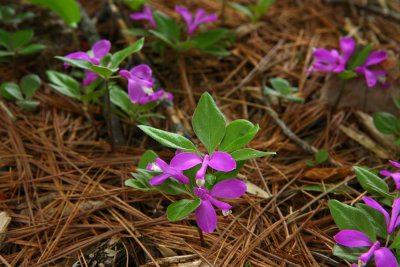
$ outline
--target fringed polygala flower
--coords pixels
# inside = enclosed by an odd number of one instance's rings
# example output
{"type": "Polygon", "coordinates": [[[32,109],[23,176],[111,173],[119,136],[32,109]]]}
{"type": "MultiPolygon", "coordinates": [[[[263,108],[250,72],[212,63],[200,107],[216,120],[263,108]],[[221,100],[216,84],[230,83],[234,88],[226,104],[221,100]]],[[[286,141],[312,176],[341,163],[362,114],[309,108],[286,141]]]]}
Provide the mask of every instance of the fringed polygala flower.
{"type": "Polygon", "coordinates": [[[149,182],[150,185],[158,185],[165,181],[167,179],[171,177],[174,178],[180,182],[185,184],[189,184],[189,180],[184,174],[183,176],[183,172],[174,168],[169,166],[166,162],[159,158],[157,158],[154,163],[149,163],[146,169],[158,172],[163,172],[163,173],[152,178],[149,182]]]}
{"type": "Polygon", "coordinates": [[[197,10],[194,19],[191,14],[186,8],[179,6],[175,6],[175,10],[183,17],[187,25],[188,32],[188,36],[189,35],[193,34],[199,24],[207,22],[211,22],[217,20],[218,16],[214,14],[208,15],[206,14],[205,10],[201,9],[197,10]]]}
{"type": "MultiPolygon", "coordinates": [[[[111,43],[107,40],[100,40],[93,45],[92,49],[91,49],[93,53],[93,57],[86,52],[82,52],[82,51],[72,53],[65,56],[66,58],[83,60],[92,62],[93,64],[98,65],[100,64],[100,59],[107,55],[110,50],[111,46],[111,43]]],[[[86,77],[83,82],[83,86],[84,84],[86,86],[91,84],[94,80],[96,80],[99,76],[91,71],[85,70],[85,73],[86,77]]],[[[64,63],[64,67],[67,68],[70,66],[68,63],[64,63]]]]}
{"type": "Polygon", "coordinates": [[[373,244],[369,239],[367,235],[359,231],[353,230],[343,230],[338,233],[334,238],[337,243],[344,246],[351,247],[371,247],[367,252],[362,254],[358,259],[358,264],[352,264],[352,267],[364,267],[373,256],[375,257],[375,262],[377,267],[399,267],[396,259],[392,252],[386,247],[380,247],[380,243],[381,242],[377,241],[373,244]]]}
{"type": "Polygon", "coordinates": [[[399,215],[400,211],[400,199],[395,199],[393,204],[392,211],[391,215],[377,202],[373,199],[368,197],[363,197],[362,200],[369,206],[379,211],[384,215],[388,233],[390,236],[396,228],[400,225],[399,215]]]}
{"type": "MultiPolygon", "coordinates": [[[[380,174],[386,176],[391,176],[394,180],[396,184],[396,189],[399,190],[400,190],[400,172],[392,173],[386,170],[382,170],[381,172],[380,170],[380,174]]],[[[398,168],[400,168],[400,163],[394,162],[396,161],[389,160],[390,163],[394,166],[398,168]]]]}
{"type": "Polygon", "coordinates": [[[141,12],[137,12],[130,14],[130,18],[134,20],[145,20],[149,21],[153,28],[156,28],[156,24],[153,16],[151,8],[147,6],[144,6],[141,12]]]}
{"type": "Polygon", "coordinates": [[[231,155],[225,152],[214,152],[211,157],[207,154],[202,158],[195,153],[189,152],[184,152],[176,155],[172,158],[171,163],[172,167],[178,170],[186,170],[191,168],[199,164],[202,164],[200,169],[196,172],[196,182],[199,187],[203,187],[205,183],[204,178],[208,166],[216,170],[227,172],[236,169],[236,162],[231,156],[231,155]]]}
{"type": "Polygon", "coordinates": [[[152,71],[150,67],[146,64],[142,64],[135,67],[128,71],[126,70],[121,70],[119,73],[121,76],[128,80],[128,92],[131,102],[136,103],[140,105],[153,101],[160,99],[167,99],[171,101],[174,99],[171,93],[168,93],[163,90],[161,90],[154,92],[152,88],[154,81],[152,77],[152,71]]]}
{"type": "Polygon", "coordinates": [[[329,51],[325,49],[321,48],[316,49],[313,53],[313,55],[317,60],[312,64],[312,68],[307,69],[306,71],[309,72],[317,71],[322,72],[333,72],[337,73],[345,71],[346,65],[347,62],[352,55],[354,51],[355,46],[355,42],[352,38],[348,37],[343,37],[340,41],[340,46],[342,54],[341,56],[336,49],[329,51]]]}
{"type": "Polygon", "coordinates": [[[366,82],[369,87],[371,87],[375,86],[378,80],[383,84],[383,88],[388,86],[388,82],[386,81],[386,77],[384,77],[388,74],[383,70],[371,70],[366,67],[380,63],[386,59],[388,55],[386,52],[382,51],[375,51],[370,54],[366,59],[363,64],[355,68],[354,71],[358,73],[358,74],[365,75],[366,82]]]}
{"type": "Polygon", "coordinates": [[[217,222],[217,215],[213,205],[219,209],[221,209],[224,217],[228,216],[231,212],[232,205],[215,199],[215,197],[224,198],[234,198],[241,197],[245,193],[247,188],[245,183],[239,180],[233,179],[228,179],[215,184],[211,191],[209,193],[207,188],[194,188],[194,193],[201,199],[201,203],[199,207],[195,210],[195,215],[197,223],[200,229],[207,233],[211,233],[216,228],[217,222]]]}

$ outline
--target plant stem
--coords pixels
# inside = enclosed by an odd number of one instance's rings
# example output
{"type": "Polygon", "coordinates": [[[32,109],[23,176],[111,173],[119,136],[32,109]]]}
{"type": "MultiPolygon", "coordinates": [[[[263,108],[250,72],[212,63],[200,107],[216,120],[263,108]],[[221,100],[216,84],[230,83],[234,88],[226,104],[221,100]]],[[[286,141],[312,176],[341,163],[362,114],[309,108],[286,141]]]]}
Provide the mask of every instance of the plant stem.
{"type": "Polygon", "coordinates": [[[70,27],[72,34],[72,35],[76,48],[79,49],[79,40],[78,40],[76,32],[74,28],[70,27]]]}
{"type": "Polygon", "coordinates": [[[108,121],[108,126],[109,134],[111,149],[111,153],[115,152],[114,151],[114,138],[113,133],[111,115],[112,117],[111,108],[110,96],[109,87],[109,83],[108,79],[105,80],[106,94],[107,111],[108,121]]]}
{"type": "Polygon", "coordinates": [[[205,243],[203,233],[201,229],[199,227],[198,229],[200,241],[202,247],[205,247],[205,243]]]}

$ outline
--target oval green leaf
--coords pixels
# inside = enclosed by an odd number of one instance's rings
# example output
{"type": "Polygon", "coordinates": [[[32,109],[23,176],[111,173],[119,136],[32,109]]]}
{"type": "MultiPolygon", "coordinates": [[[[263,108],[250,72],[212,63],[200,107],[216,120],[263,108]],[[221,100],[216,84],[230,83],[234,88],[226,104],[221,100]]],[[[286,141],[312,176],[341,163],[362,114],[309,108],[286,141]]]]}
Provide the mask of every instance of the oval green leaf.
{"type": "Polygon", "coordinates": [[[201,199],[197,198],[199,199],[194,200],[184,199],[178,201],[168,206],[167,211],[168,220],[175,221],[194,211],[201,203],[201,199]]]}

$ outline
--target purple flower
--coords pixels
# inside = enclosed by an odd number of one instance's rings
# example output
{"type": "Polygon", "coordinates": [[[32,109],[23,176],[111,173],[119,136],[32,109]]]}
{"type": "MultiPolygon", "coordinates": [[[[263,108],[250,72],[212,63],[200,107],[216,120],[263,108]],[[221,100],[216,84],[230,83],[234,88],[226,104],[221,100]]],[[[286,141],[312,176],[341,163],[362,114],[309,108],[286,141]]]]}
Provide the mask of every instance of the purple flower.
{"type": "Polygon", "coordinates": [[[338,51],[334,49],[330,51],[320,48],[316,49],[313,53],[313,55],[316,59],[312,66],[312,70],[308,69],[305,71],[310,72],[314,71],[329,72],[331,71],[336,73],[338,72],[342,72],[345,70],[345,66],[347,62],[353,53],[355,46],[355,42],[352,38],[348,37],[343,37],[340,41],[340,47],[342,52],[341,56],[338,51]]]}
{"type": "Polygon", "coordinates": [[[400,211],[400,199],[395,199],[393,204],[392,211],[391,215],[377,202],[371,198],[367,197],[363,197],[362,200],[369,206],[379,211],[384,215],[387,228],[388,234],[391,235],[397,226],[400,225],[399,215],[400,211]]]}
{"type": "Polygon", "coordinates": [[[216,228],[217,222],[217,215],[213,205],[218,208],[221,209],[224,217],[228,216],[231,212],[232,206],[224,202],[215,199],[214,197],[227,198],[236,198],[241,196],[245,193],[247,188],[245,183],[239,180],[233,179],[224,180],[214,185],[213,189],[209,193],[207,188],[194,188],[194,193],[201,199],[201,203],[199,207],[195,210],[195,214],[197,223],[200,229],[207,233],[211,233],[216,228]]]}
{"type": "Polygon", "coordinates": [[[186,8],[179,6],[175,6],[175,10],[183,17],[187,25],[188,31],[188,35],[191,35],[196,29],[198,25],[202,23],[215,21],[218,18],[216,14],[207,15],[204,9],[197,10],[194,20],[191,14],[186,8]]]}
{"type": "MultiPolygon", "coordinates": [[[[83,52],[81,51],[72,53],[65,56],[65,58],[76,59],[82,60],[89,61],[96,65],[100,65],[100,59],[107,55],[110,50],[111,46],[111,43],[107,40],[100,40],[94,44],[91,50],[92,50],[94,56],[92,58],[87,52],[83,52]]],[[[86,86],[90,84],[99,77],[98,75],[90,71],[86,70],[85,71],[86,77],[82,83],[86,86]]],[[[64,67],[67,68],[70,66],[68,63],[64,63],[64,67]]]]}
{"type": "Polygon", "coordinates": [[[180,182],[185,184],[189,184],[189,179],[185,176],[184,176],[182,171],[176,169],[169,166],[166,162],[159,158],[157,158],[154,163],[149,163],[146,169],[146,170],[150,170],[159,172],[163,172],[163,173],[152,178],[149,182],[150,185],[158,185],[165,181],[166,179],[171,177],[174,178],[180,182]]]}
{"type": "MultiPolygon", "coordinates": [[[[394,180],[396,184],[396,189],[399,190],[400,190],[400,172],[392,173],[386,170],[382,170],[381,172],[380,170],[380,174],[386,176],[391,176],[394,180]]],[[[400,168],[400,164],[394,161],[390,160],[388,161],[394,166],[398,168],[400,168]]]]}
{"type": "Polygon", "coordinates": [[[378,80],[383,83],[383,87],[387,87],[388,84],[385,77],[387,73],[383,70],[370,70],[366,67],[377,64],[385,60],[388,56],[386,52],[382,51],[376,51],[372,53],[366,58],[366,59],[363,64],[355,68],[354,71],[358,73],[358,74],[365,75],[366,82],[369,87],[371,87],[375,86],[378,80]]]}
{"type": "Polygon", "coordinates": [[[204,178],[206,171],[208,165],[213,169],[226,172],[234,170],[236,167],[236,162],[231,156],[231,155],[225,152],[214,152],[210,158],[208,154],[204,155],[204,159],[195,153],[189,152],[184,152],[176,155],[172,158],[171,163],[172,167],[178,170],[186,170],[191,168],[199,164],[202,164],[196,175],[196,182],[199,187],[204,186],[204,178]]]}
{"type": "Polygon", "coordinates": [[[344,246],[351,247],[371,247],[367,252],[362,254],[358,259],[358,264],[352,264],[352,266],[365,266],[374,254],[375,257],[375,262],[377,267],[397,267],[398,265],[396,258],[393,254],[388,248],[384,247],[380,247],[380,242],[376,241],[373,245],[369,239],[367,235],[359,231],[353,230],[343,230],[338,233],[334,238],[337,243],[344,246]]]}
{"type": "Polygon", "coordinates": [[[153,92],[148,95],[143,97],[138,100],[138,104],[141,105],[142,105],[149,102],[156,101],[160,99],[167,99],[172,102],[173,98],[173,95],[170,93],[163,90],[158,90],[160,91],[153,92]]]}
{"type": "Polygon", "coordinates": [[[141,12],[137,12],[130,14],[130,18],[131,18],[134,20],[146,20],[150,22],[153,28],[156,28],[156,24],[153,16],[151,8],[147,6],[144,6],[141,12]]]}

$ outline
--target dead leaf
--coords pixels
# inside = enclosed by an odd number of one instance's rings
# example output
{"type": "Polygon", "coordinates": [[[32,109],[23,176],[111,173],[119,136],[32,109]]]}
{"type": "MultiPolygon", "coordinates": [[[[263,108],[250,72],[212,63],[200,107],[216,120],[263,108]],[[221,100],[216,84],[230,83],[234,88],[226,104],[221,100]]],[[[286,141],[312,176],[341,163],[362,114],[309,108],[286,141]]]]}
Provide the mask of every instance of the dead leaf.
{"type": "Polygon", "coordinates": [[[254,184],[248,181],[244,182],[246,183],[247,188],[246,192],[250,194],[252,194],[262,198],[266,198],[267,199],[273,197],[261,188],[254,184]]]}
{"type": "Polygon", "coordinates": [[[330,182],[345,178],[347,176],[353,173],[351,169],[352,168],[312,168],[301,175],[300,179],[321,180],[326,180],[330,182]]]}

